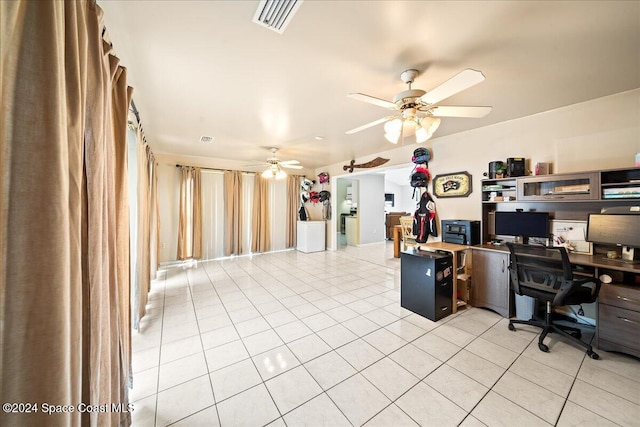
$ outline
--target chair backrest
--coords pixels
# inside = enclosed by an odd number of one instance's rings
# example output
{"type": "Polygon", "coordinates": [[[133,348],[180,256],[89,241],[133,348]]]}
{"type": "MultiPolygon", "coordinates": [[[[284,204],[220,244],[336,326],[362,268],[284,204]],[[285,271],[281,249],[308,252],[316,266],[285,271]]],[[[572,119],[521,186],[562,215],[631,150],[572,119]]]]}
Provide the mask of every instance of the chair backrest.
{"type": "Polygon", "coordinates": [[[415,240],[415,236],[413,233],[413,216],[403,216],[399,219],[402,230],[402,238],[406,241],[407,239],[411,240],[415,240]]]}
{"type": "Polygon", "coordinates": [[[517,294],[530,296],[545,300],[553,300],[555,296],[565,284],[573,280],[572,268],[565,247],[550,247],[507,243],[511,255],[510,266],[510,278],[512,287],[517,294]]]}

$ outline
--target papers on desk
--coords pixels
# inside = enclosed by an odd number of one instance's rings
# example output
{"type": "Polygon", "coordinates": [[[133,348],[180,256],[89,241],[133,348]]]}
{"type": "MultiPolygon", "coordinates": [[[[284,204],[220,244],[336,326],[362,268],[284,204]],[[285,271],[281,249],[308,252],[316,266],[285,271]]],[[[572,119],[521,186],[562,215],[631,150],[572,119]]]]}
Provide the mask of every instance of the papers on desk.
{"type": "Polygon", "coordinates": [[[562,246],[566,248],[568,252],[573,253],[592,254],[592,244],[585,240],[586,235],[587,221],[551,220],[551,227],[553,246],[562,246]]]}

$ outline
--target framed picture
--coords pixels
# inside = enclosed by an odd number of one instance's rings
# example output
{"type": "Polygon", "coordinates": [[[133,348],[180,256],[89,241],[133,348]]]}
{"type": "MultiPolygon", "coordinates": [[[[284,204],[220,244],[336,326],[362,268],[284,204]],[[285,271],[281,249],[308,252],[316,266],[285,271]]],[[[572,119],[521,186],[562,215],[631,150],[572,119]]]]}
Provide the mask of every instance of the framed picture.
{"type": "Polygon", "coordinates": [[[564,246],[570,254],[571,253],[592,254],[592,243],[585,241],[587,221],[569,220],[551,220],[551,230],[553,246],[564,246]]]}
{"type": "Polygon", "coordinates": [[[468,197],[472,190],[471,176],[467,171],[441,175],[437,175],[433,181],[433,189],[435,196],[440,198],[445,197],[468,197]]]}

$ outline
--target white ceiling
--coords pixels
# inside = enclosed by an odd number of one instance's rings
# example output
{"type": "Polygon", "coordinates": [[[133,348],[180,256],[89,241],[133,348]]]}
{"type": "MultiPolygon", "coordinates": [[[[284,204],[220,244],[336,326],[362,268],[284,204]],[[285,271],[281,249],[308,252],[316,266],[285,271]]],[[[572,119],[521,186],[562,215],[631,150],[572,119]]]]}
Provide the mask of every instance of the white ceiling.
{"type": "Polygon", "coordinates": [[[267,147],[278,146],[281,159],[299,159],[305,167],[314,168],[377,153],[393,147],[384,140],[382,125],[348,136],[345,131],[388,115],[386,109],[347,98],[349,92],[361,92],[390,101],[396,93],[407,88],[398,77],[403,70],[413,67],[421,71],[412,87],[429,91],[466,67],[482,71],[487,80],[444,101],[441,105],[491,105],[494,110],[483,119],[444,118],[435,137],[456,133],[640,87],[640,1],[604,1],[332,1],[306,0],[282,35],[251,22],[259,1],[101,1],[106,27],[122,65],[126,66],[146,135],[154,151],[246,161],[263,160],[270,155],[267,147]],[[212,144],[198,142],[201,134],[215,137],[212,144]]]}

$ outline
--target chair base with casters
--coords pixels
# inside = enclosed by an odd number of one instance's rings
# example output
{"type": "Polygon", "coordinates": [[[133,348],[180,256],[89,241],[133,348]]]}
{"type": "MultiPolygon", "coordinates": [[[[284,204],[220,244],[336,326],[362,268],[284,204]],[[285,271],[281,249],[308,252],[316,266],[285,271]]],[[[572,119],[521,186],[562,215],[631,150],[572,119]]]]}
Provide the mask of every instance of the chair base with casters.
{"type": "Polygon", "coordinates": [[[552,307],[558,306],[575,305],[595,302],[601,286],[599,279],[590,277],[574,278],[568,255],[564,247],[548,247],[507,243],[510,253],[510,276],[511,286],[516,294],[528,296],[546,303],[545,319],[518,320],[514,319],[509,321],[509,330],[516,331],[514,324],[525,324],[537,327],[542,329],[538,342],[539,349],[544,352],[549,352],[549,347],[544,344],[544,340],[549,333],[556,333],[584,347],[588,356],[594,359],[599,359],[599,355],[593,351],[592,346],[580,339],[582,334],[580,329],[554,323],[552,317],[552,307]]]}
{"type": "Polygon", "coordinates": [[[524,320],[510,319],[508,327],[512,332],[516,330],[514,324],[523,324],[537,327],[542,329],[538,342],[539,349],[544,352],[549,352],[549,347],[543,342],[548,333],[557,333],[586,348],[586,352],[589,357],[593,359],[599,359],[599,355],[594,351],[591,345],[581,340],[582,331],[578,328],[557,324],[552,321],[552,316],[551,301],[546,302],[545,318],[540,320],[536,319],[524,320]]]}

